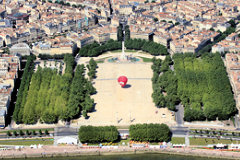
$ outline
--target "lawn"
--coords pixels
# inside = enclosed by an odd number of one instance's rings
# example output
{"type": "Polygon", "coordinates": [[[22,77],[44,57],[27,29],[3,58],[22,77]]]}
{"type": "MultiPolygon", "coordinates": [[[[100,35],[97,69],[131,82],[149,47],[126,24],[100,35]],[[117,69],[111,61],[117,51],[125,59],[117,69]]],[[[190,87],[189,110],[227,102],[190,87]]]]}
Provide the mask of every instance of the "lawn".
{"type": "Polygon", "coordinates": [[[123,145],[121,144],[125,143],[125,145],[128,145],[129,141],[130,143],[130,138],[124,140],[121,140],[119,143],[119,145],[123,145]]]}
{"type": "MultiPolygon", "coordinates": [[[[126,52],[130,52],[134,53],[138,51],[136,50],[131,50],[128,49],[124,51],[126,52]]],[[[122,50],[112,50],[114,51],[109,51],[113,53],[122,52],[122,50]]]]}
{"type": "Polygon", "coordinates": [[[185,138],[183,137],[172,137],[171,143],[174,144],[185,144],[185,138]]]}
{"type": "Polygon", "coordinates": [[[109,58],[111,58],[111,56],[108,57],[107,57],[100,59],[96,60],[96,63],[104,63],[105,60],[109,58]]]}
{"type": "Polygon", "coordinates": [[[139,57],[140,58],[144,61],[142,62],[152,62],[152,59],[151,58],[139,57]]]}
{"type": "Polygon", "coordinates": [[[0,140],[0,145],[25,145],[30,146],[28,145],[33,145],[37,144],[36,145],[40,144],[45,145],[53,145],[53,141],[54,142],[52,138],[44,138],[46,139],[40,138],[36,138],[38,139],[26,139],[10,140],[0,140]]]}
{"type": "Polygon", "coordinates": [[[201,145],[216,144],[220,143],[225,144],[229,144],[233,143],[235,144],[240,143],[240,142],[235,140],[231,140],[219,139],[221,140],[209,138],[189,138],[190,140],[190,145],[201,145]]]}
{"type": "Polygon", "coordinates": [[[104,60],[97,60],[96,63],[104,63],[104,60]]]}

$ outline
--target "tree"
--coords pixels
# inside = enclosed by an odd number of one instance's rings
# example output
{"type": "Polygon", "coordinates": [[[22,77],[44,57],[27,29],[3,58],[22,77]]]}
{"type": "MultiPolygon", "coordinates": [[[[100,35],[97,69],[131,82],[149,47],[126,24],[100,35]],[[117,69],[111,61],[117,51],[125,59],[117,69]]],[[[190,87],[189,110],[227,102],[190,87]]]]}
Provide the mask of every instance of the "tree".
{"type": "MultiPolygon", "coordinates": [[[[154,56],[161,55],[168,55],[167,48],[164,46],[160,44],[150,41],[143,40],[139,39],[130,39],[130,31],[128,28],[128,26],[126,26],[125,31],[125,47],[128,49],[142,50],[147,52],[154,56]]],[[[100,46],[99,44],[95,42],[92,44],[87,45],[83,47],[79,50],[79,55],[85,57],[91,57],[98,56],[107,51],[118,50],[116,49],[121,49],[121,43],[122,42],[118,41],[109,40],[109,41],[105,43],[100,46]]],[[[118,39],[123,39],[123,35],[119,34],[118,39]]]]}
{"type": "Polygon", "coordinates": [[[25,135],[24,134],[24,133],[21,129],[19,132],[20,137],[21,136],[25,135]]]}
{"type": "Polygon", "coordinates": [[[179,22],[176,22],[175,25],[176,26],[180,24],[179,22]]]}
{"type": "Polygon", "coordinates": [[[83,110],[83,114],[82,112],[84,118],[87,119],[88,118],[87,111],[85,110],[83,110]]]}
{"type": "Polygon", "coordinates": [[[38,132],[40,136],[41,135],[43,134],[41,128],[38,132]]]}
{"type": "Polygon", "coordinates": [[[236,27],[236,23],[235,22],[232,18],[230,21],[227,22],[231,25],[231,27],[235,28],[236,27]]]}
{"type": "Polygon", "coordinates": [[[18,136],[17,131],[13,131],[14,136],[18,136]]]}
{"type": "Polygon", "coordinates": [[[87,64],[88,71],[88,75],[90,80],[94,80],[92,79],[96,78],[96,73],[97,63],[93,60],[95,59],[91,58],[88,65],[87,64]]]}
{"type": "Polygon", "coordinates": [[[87,112],[93,111],[92,110],[94,106],[94,100],[90,98],[89,94],[88,97],[87,95],[82,105],[83,106],[85,107],[83,109],[87,112]]]}
{"type": "Polygon", "coordinates": [[[49,133],[47,129],[45,131],[45,135],[48,135],[49,133]]]}
{"type": "Polygon", "coordinates": [[[211,31],[216,31],[212,28],[210,28],[211,31]]]}
{"type": "Polygon", "coordinates": [[[48,124],[56,123],[57,121],[57,117],[52,110],[47,109],[47,110],[44,111],[41,117],[41,118],[43,121],[44,122],[48,124]]]}
{"type": "Polygon", "coordinates": [[[79,139],[81,142],[82,143],[93,143],[110,142],[114,142],[118,140],[119,133],[118,132],[117,128],[114,126],[106,126],[102,127],[102,126],[97,127],[91,126],[81,126],[79,130],[79,139]]]}
{"type": "Polygon", "coordinates": [[[140,141],[157,142],[166,142],[170,141],[172,133],[171,132],[169,128],[166,124],[137,124],[135,125],[131,125],[129,129],[131,139],[136,141],[140,141]]]}
{"type": "MultiPolygon", "coordinates": [[[[230,117],[236,113],[236,109],[231,87],[225,68],[220,55],[218,54],[214,54],[204,53],[201,58],[197,58],[192,54],[179,54],[174,56],[174,70],[176,74],[177,81],[177,92],[179,96],[182,103],[185,107],[184,116],[184,120],[189,121],[199,120],[201,121],[206,119],[211,120],[216,120],[217,118],[220,120],[226,120],[230,117]]],[[[172,88],[170,92],[174,91],[172,88]]]]}
{"type": "Polygon", "coordinates": [[[130,39],[131,35],[130,37],[131,33],[130,35],[130,30],[128,25],[126,25],[125,28],[125,41],[131,40],[130,39]]]}
{"type": "Polygon", "coordinates": [[[9,131],[7,131],[7,136],[9,136],[7,137],[12,136],[11,132],[9,131]]]}
{"type": "Polygon", "coordinates": [[[154,22],[158,22],[158,18],[154,17],[156,18],[153,18],[154,22]]]}
{"type": "Polygon", "coordinates": [[[31,131],[30,133],[29,130],[26,130],[26,135],[29,135],[27,136],[31,135],[31,131]]]}
{"type": "Polygon", "coordinates": [[[123,32],[122,25],[121,25],[117,27],[117,40],[119,41],[123,41],[123,32]]]}
{"type": "Polygon", "coordinates": [[[22,79],[19,90],[18,89],[17,100],[15,106],[14,112],[13,114],[13,118],[17,124],[23,122],[23,109],[26,102],[26,100],[28,88],[30,84],[31,77],[33,73],[34,65],[34,61],[36,57],[34,56],[30,56],[27,58],[27,62],[25,66],[23,76],[22,74],[22,79]]]}

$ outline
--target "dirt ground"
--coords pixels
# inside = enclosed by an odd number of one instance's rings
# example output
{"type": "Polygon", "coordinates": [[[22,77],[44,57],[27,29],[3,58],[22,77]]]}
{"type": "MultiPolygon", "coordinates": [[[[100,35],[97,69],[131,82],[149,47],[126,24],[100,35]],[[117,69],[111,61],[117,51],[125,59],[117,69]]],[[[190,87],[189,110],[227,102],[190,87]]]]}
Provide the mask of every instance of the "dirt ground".
{"type": "Polygon", "coordinates": [[[153,73],[151,69],[151,63],[109,63],[105,62],[105,63],[98,64],[99,68],[97,70],[97,78],[94,85],[96,87],[97,93],[96,95],[92,96],[96,102],[95,111],[89,114],[90,118],[86,120],[82,117],[77,121],[76,125],[113,125],[122,126],[139,123],[166,123],[170,125],[175,125],[175,118],[168,109],[164,108],[159,109],[155,107],[151,97],[152,91],[152,84],[151,79],[153,73]],[[128,76],[128,81],[127,85],[124,89],[117,83],[117,78],[122,75],[128,76]]]}

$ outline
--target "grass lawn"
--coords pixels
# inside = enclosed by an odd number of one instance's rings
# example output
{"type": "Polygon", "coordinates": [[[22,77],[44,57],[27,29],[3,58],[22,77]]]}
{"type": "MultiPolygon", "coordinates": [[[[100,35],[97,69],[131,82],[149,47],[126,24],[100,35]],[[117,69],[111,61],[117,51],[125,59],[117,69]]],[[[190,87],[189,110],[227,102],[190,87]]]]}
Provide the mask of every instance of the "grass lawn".
{"type": "Polygon", "coordinates": [[[121,146],[124,142],[126,146],[127,144],[128,146],[128,144],[130,140],[130,138],[124,140],[121,140],[119,143],[121,146]]]}
{"type": "MultiPolygon", "coordinates": [[[[136,50],[131,50],[128,49],[124,51],[127,52],[132,52],[133,53],[138,51],[136,50]]],[[[109,51],[113,53],[122,52],[122,50],[112,50],[114,51],[109,51]]]]}
{"type": "Polygon", "coordinates": [[[174,144],[185,144],[185,138],[183,137],[172,137],[171,143],[174,144]]]}
{"type": "Polygon", "coordinates": [[[111,58],[111,56],[108,57],[107,57],[100,59],[96,60],[96,63],[104,63],[105,60],[109,58],[111,58]]]}
{"type": "Polygon", "coordinates": [[[99,146],[100,143],[89,143],[86,145],[91,146],[99,146]]]}
{"type": "Polygon", "coordinates": [[[54,142],[52,138],[48,138],[42,139],[43,138],[38,138],[36,139],[23,139],[13,140],[15,139],[11,140],[0,140],[0,145],[29,145],[27,146],[31,145],[35,145],[36,143],[36,145],[40,144],[45,145],[53,145],[54,142]]]}
{"type": "Polygon", "coordinates": [[[233,143],[235,144],[240,143],[240,141],[232,140],[233,141],[229,140],[225,140],[223,139],[217,140],[219,139],[205,138],[189,138],[190,140],[190,145],[201,145],[216,144],[220,143],[225,144],[229,144],[233,143]]]}
{"type": "Polygon", "coordinates": [[[104,60],[97,60],[96,63],[104,63],[104,60]]]}
{"type": "Polygon", "coordinates": [[[129,129],[130,126],[116,126],[117,129],[129,129]]]}
{"type": "Polygon", "coordinates": [[[152,62],[152,59],[151,58],[139,57],[140,58],[144,61],[142,62],[152,62]]]}

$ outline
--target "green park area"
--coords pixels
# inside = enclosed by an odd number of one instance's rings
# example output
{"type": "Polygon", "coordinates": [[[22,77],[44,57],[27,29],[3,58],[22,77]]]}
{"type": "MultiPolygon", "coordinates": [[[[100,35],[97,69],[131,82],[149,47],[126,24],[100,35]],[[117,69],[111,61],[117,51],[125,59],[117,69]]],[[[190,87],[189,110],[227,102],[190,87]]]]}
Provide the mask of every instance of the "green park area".
{"type": "Polygon", "coordinates": [[[179,103],[183,104],[185,108],[184,113],[184,120],[190,122],[192,121],[215,120],[218,118],[220,120],[227,120],[233,116],[237,113],[236,105],[233,97],[232,90],[226,71],[224,64],[219,54],[214,54],[208,53],[204,54],[200,57],[198,57],[194,54],[175,54],[173,57],[173,63],[168,55],[164,61],[158,59],[154,59],[152,68],[154,73],[152,78],[153,88],[153,92],[152,97],[154,102],[157,107],[167,107],[171,110],[175,111],[175,105],[179,104],[179,103]],[[168,66],[174,63],[174,70],[168,66]]]}
{"type": "Polygon", "coordinates": [[[96,93],[96,91],[91,82],[91,80],[95,77],[97,65],[95,61],[92,58],[87,66],[79,65],[75,68],[74,56],[70,55],[65,55],[64,59],[65,65],[65,70],[64,74],[58,73],[58,70],[53,70],[49,68],[43,68],[39,67],[35,73],[34,70],[34,57],[29,57],[26,64],[22,78],[22,81],[19,90],[14,112],[13,115],[13,119],[18,123],[31,124],[35,124],[39,120],[45,123],[55,123],[59,120],[69,120],[75,117],[80,115],[80,112],[86,118],[88,117],[87,113],[91,111],[94,104],[94,100],[90,96],[96,93]],[[88,78],[85,78],[85,71],[87,67],[87,71],[88,78]],[[74,75],[73,73],[74,67],[75,69],[74,75]]]}
{"type": "MultiPolygon", "coordinates": [[[[131,52],[133,53],[138,51],[139,50],[146,52],[154,56],[163,55],[168,55],[168,53],[166,47],[160,44],[150,41],[143,40],[139,39],[130,39],[125,41],[125,47],[128,49],[124,51],[127,52],[131,52]]],[[[95,42],[96,43],[90,44],[85,46],[80,49],[79,54],[82,57],[95,57],[101,55],[106,52],[108,51],[115,52],[121,52],[122,47],[122,43],[119,41],[109,40],[109,41],[101,45],[95,42]]]]}
{"type": "Polygon", "coordinates": [[[140,58],[144,61],[142,62],[152,62],[152,58],[140,57],[138,58],[140,58]]]}
{"type": "MultiPolygon", "coordinates": [[[[79,130],[79,138],[82,143],[86,143],[96,145],[100,143],[117,144],[118,144],[122,145],[123,143],[127,144],[130,140],[134,141],[143,142],[149,142],[153,143],[164,142],[169,142],[171,139],[171,132],[169,128],[166,124],[138,124],[134,125],[131,125],[129,128],[130,138],[123,140],[120,139],[117,127],[113,126],[101,126],[97,127],[93,126],[81,126],[79,130]]],[[[183,141],[177,138],[174,138],[174,142],[179,143],[183,141]]]]}
{"type": "Polygon", "coordinates": [[[28,145],[26,146],[32,145],[36,145],[40,144],[45,145],[53,145],[53,141],[54,142],[52,138],[37,138],[35,139],[19,139],[15,140],[17,139],[7,140],[0,140],[0,145],[28,145]]]}
{"type": "Polygon", "coordinates": [[[235,115],[236,111],[237,111],[235,102],[233,96],[231,86],[223,62],[219,54],[204,54],[201,58],[197,58],[192,55],[188,54],[182,55],[174,55],[174,60],[178,87],[178,94],[181,102],[185,107],[184,119],[187,121],[202,120],[208,119],[209,120],[214,120],[218,117],[219,120],[228,120],[231,116],[235,115]]]}
{"type": "Polygon", "coordinates": [[[231,143],[235,144],[238,144],[240,141],[232,140],[221,139],[207,138],[189,138],[190,140],[190,145],[201,145],[216,144],[222,144],[220,143],[225,144],[233,144],[231,143]]]}
{"type": "Polygon", "coordinates": [[[171,143],[174,144],[185,144],[185,138],[183,137],[172,137],[171,139],[171,143]]]}
{"type": "MultiPolygon", "coordinates": [[[[133,53],[137,52],[137,50],[133,50],[125,49],[127,50],[123,50],[128,53],[133,53]]],[[[118,53],[123,51],[119,49],[117,50],[110,51],[113,53],[118,53]]]]}

